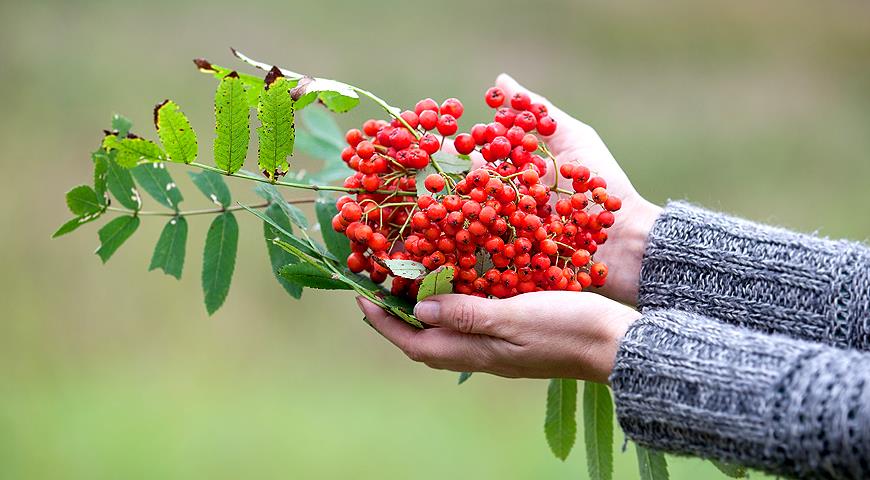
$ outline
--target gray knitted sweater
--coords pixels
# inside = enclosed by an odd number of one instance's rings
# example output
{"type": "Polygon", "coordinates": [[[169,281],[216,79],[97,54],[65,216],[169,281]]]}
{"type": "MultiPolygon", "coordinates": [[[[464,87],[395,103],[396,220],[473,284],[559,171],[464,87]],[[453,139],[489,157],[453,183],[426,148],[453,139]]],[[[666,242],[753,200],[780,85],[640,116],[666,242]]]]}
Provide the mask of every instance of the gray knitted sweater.
{"type": "Polygon", "coordinates": [[[856,243],[828,240],[744,221],[676,202],[668,205],[652,229],[641,270],[639,304],[645,316],[631,326],[621,341],[611,379],[619,423],[629,437],[647,447],[729,461],[779,474],[804,478],[870,478],[870,248],[856,243]]]}

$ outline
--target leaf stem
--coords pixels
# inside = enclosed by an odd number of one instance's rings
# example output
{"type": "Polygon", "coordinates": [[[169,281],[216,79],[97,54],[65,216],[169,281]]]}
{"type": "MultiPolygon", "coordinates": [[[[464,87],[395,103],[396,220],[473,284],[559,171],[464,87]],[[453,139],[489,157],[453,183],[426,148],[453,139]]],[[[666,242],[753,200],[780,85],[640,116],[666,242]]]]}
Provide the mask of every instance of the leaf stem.
{"type": "MultiPolygon", "coordinates": [[[[224,208],[217,208],[193,210],[181,211],[138,211],[127,209],[108,206],[105,210],[128,214],[136,216],[154,216],[177,217],[181,217],[224,213],[225,212],[241,210],[243,207],[237,205],[224,208]]],[[[300,199],[298,200],[290,200],[286,202],[292,204],[311,203],[315,202],[315,199],[300,199]]],[[[267,208],[272,202],[266,202],[259,204],[251,205],[248,207],[256,209],[267,208]]]]}

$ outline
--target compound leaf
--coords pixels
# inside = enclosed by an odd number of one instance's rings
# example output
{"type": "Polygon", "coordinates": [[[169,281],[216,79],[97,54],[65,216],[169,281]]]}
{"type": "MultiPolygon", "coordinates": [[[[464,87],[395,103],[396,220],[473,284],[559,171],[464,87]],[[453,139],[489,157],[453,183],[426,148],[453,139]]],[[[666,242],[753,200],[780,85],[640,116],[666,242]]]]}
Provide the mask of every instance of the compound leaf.
{"type": "MultiPolygon", "coordinates": [[[[279,269],[285,265],[299,263],[299,258],[288,252],[274,243],[273,240],[277,238],[286,242],[290,242],[290,238],[279,230],[275,228],[268,222],[264,221],[263,224],[264,235],[273,273],[278,281],[287,292],[288,294],[297,299],[301,297],[302,289],[300,285],[290,282],[279,274],[279,269]]],[[[292,227],[288,218],[280,206],[276,204],[272,204],[264,211],[265,215],[275,223],[281,226],[283,230],[292,233],[292,227]]]]}
{"type": "Polygon", "coordinates": [[[165,273],[178,279],[181,278],[185,258],[186,248],[186,243],[188,231],[188,225],[187,221],[184,217],[178,216],[169,220],[163,229],[154,250],[149,268],[149,271],[160,268],[165,273]]]}
{"type": "Polygon", "coordinates": [[[577,380],[573,379],[551,379],[548,386],[545,425],[545,433],[548,444],[556,457],[564,461],[569,454],[574,444],[576,435],[577,380]]]}
{"type": "Polygon", "coordinates": [[[114,158],[121,167],[128,168],[133,168],[141,162],[161,162],[167,159],[166,153],[163,152],[158,145],[146,139],[138,137],[130,137],[120,138],[115,135],[106,135],[103,140],[103,148],[114,153],[114,158]]]}
{"type": "Polygon", "coordinates": [[[221,175],[215,172],[207,170],[199,172],[188,172],[193,182],[202,193],[214,203],[225,208],[229,206],[231,202],[231,195],[229,189],[221,175]]]}
{"type": "Polygon", "coordinates": [[[613,467],[613,410],[612,401],[608,387],[602,384],[587,381],[584,385],[583,402],[584,429],[587,459],[587,466],[590,478],[594,480],[600,479],[607,480],[612,479],[613,467]]]}
{"type": "Polygon", "coordinates": [[[260,92],[260,99],[257,106],[257,116],[261,123],[257,130],[259,140],[258,159],[258,166],[268,177],[274,179],[277,174],[285,172],[288,168],[287,157],[292,154],[294,142],[294,108],[293,101],[290,96],[288,80],[278,73],[274,76],[270,70],[265,88],[260,92]]]}
{"type": "Polygon", "coordinates": [[[104,206],[108,204],[107,185],[108,178],[109,160],[110,162],[109,154],[102,149],[98,149],[97,151],[93,152],[91,157],[94,164],[94,190],[101,205],[104,206]]]}
{"type": "Polygon", "coordinates": [[[345,113],[359,104],[359,96],[353,88],[346,84],[332,80],[319,78],[303,77],[298,83],[291,93],[294,101],[296,101],[300,110],[318,98],[326,107],[335,112],[340,113],[345,113]]]}
{"type": "Polygon", "coordinates": [[[211,315],[224,303],[229,290],[234,269],[238,243],[238,224],[234,215],[230,212],[225,212],[214,219],[209,228],[204,249],[202,277],[202,284],[207,312],[211,315]]]}
{"type": "Polygon", "coordinates": [[[353,288],[343,279],[332,274],[329,274],[310,264],[306,263],[297,263],[284,266],[279,271],[282,278],[294,284],[309,288],[333,290],[349,290],[353,288]]]}
{"type": "Polygon", "coordinates": [[[189,121],[180,109],[177,104],[170,100],[166,100],[155,106],[154,113],[155,125],[160,139],[170,160],[179,163],[190,163],[195,160],[198,152],[197,137],[189,121]]]}
{"type": "Polygon", "coordinates": [[[215,96],[215,115],[216,125],[215,129],[214,156],[216,166],[230,174],[234,173],[243,167],[247,152],[250,136],[250,109],[247,103],[247,87],[244,82],[234,70],[222,78],[218,86],[215,96]]]}
{"type": "Polygon", "coordinates": [[[669,475],[665,456],[660,452],[636,445],[636,450],[640,475],[641,480],[669,480],[669,475]]]}
{"type": "Polygon", "coordinates": [[[105,263],[117,250],[137,229],[140,223],[140,218],[133,216],[119,216],[106,224],[97,232],[101,243],[100,247],[95,252],[101,259],[105,263]]]}
{"type": "Polygon", "coordinates": [[[103,211],[102,210],[90,215],[73,218],[65,223],[53,233],[52,238],[56,238],[72,232],[82,225],[90,222],[98,218],[102,215],[103,211]]]}
{"type": "Polygon", "coordinates": [[[138,165],[130,170],[137,183],[152,197],[161,204],[171,209],[178,210],[178,206],[183,199],[183,196],[167,170],[164,162],[156,162],[154,163],[138,165]]]}

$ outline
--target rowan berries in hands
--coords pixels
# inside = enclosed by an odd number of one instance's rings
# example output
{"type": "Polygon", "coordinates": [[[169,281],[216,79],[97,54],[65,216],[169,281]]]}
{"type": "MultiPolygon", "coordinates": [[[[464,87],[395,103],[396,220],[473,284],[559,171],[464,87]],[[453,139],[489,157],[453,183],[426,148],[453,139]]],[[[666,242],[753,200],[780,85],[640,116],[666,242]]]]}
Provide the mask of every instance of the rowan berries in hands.
{"type": "MultiPolygon", "coordinates": [[[[487,105],[495,109],[492,122],[475,124],[468,132],[459,133],[458,119],[465,113],[461,102],[451,97],[440,104],[429,98],[417,102],[413,111],[401,112],[401,121],[367,120],[361,129],[350,129],[345,136],[348,144],[340,156],[355,173],[346,179],[344,186],[358,190],[355,196],[342,196],[337,203],[338,213],[332,220],[332,228],[351,239],[352,252],[346,263],[353,273],[367,272],[374,282],[383,282],[391,274],[381,259],[387,258],[417,261],[430,271],[445,266],[456,270],[454,289],[455,293],[503,298],[540,290],[581,290],[606,283],[607,266],[593,257],[599,245],[607,240],[607,229],[615,223],[621,200],[607,191],[606,181],[578,162],[560,165],[557,174],[572,184],[573,191],[559,188],[542,180],[552,165],[548,149],[542,148],[540,138],[554,134],[557,126],[542,103],[534,103],[526,92],[517,92],[509,98],[495,86],[483,96],[487,105]],[[463,174],[444,172],[432,164],[448,139],[459,155],[481,155],[486,164],[463,174]],[[427,193],[416,193],[418,181],[427,193]],[[436,130],[444,139],[427,132],[436,130]]],[[[394,294],[415,298],[421,280],[394,277],[390,291],[394,294]]]]}

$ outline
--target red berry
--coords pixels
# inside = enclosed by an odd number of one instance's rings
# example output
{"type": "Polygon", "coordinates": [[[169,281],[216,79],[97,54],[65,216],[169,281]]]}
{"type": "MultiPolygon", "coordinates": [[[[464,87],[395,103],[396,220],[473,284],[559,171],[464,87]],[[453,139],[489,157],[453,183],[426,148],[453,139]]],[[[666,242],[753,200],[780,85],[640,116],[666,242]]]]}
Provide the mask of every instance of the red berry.
{"type": "Polygon", "coordinates": [[[464,106],[458,99],[454,98],[448,98],[442,103],[440,111],[442,115],[447,114],[452,116],[456,119],[460,118],[464,111],[464,106]]]}
{"type": "Polygon", "coordinates": [[[528,109],[530,111],[535,115],[536,119],[540,119],[542,117],[547,115],[548,111],[546,106],[540,103],[532,103],[528,109]]]}
{"type": "Polygon", "coordinates": [[[549,136],[556,132],[556,122],[551,117],[547,116],[542,116],[537,122],[537,132],[544,136],[549,136]]]}
{"type": "Polygon", "coordinates": [[[437,112],[433,110],[423,110],[419,115],[419,125],[426,130],[431,130],[435,128],[437,124],[439,116],[437,112]]]}
{"type": "Polygon", "coordinates": [[[591,257],[588,251],[582,249],[578,249],[572,254],[571,259],[572,264],[579,268],[585,267],[589,262],[591,257]]]}
{"type": "Polygon", "coordinates": [[[440,148],[440,141],[433,135],[427,133],[420,138],[419,143],[419,148],[423,150],[430,155],[436,153],[440,148]]]}
{"type": "Polygon", "coordinates": [[[367,159],[371,158],[375,151],[374,146],[371,142],[367,141],[362,141],[357,144],[356,149],[356,154],[362,159],[367,159]]]}
{"type": "Polygon", "coordinates": [[[609,194],[603,205],[605,209],[612,212],[617,211],[621,208],[622,204],[621,199],[617,197],[609,194]]]}
{"type": "Polygon", "coordinates": [[[539,180],[539,176],[537,172],[533,169],[528,169],[523,171],[521,176],[521,180],[525,185],[529,186],[537,184],[539,180]]]}
{"type": "Polygon", "coordinates": [[[502,159],[507,158],[510,153],[511,149],[511,145],[508,139],[504,136],[498,136],[492,140],[489,145],[489,149],[493,158],[496,159],[502,159]]]}
{"type": "Polygon", "coordinates": [[[540,251],[548,255],[555,255],[558,251],[558,246],[555,240],[547,239],[540,242],[539,247],[540,251]]]}
{"type": "Polygon", "coordinates": [[[424,185],[427,190],[433,193],[439,192],[443,190],[445,186],[445,180],[440,174],[434,173],[429,175],[425,178],[424,185]]]}
{"type": "Polygon", "coordinates": [[[355,147],[357,144],[363,140],[363,133],[358,129],[351,129],[347,131],[345,138],[348,144],[355,147]]]}
{"type": "Polygon", "coordinates": [[[449,136],[455,134],[458,129],[458,125],[455,117],[449,114],[445,114],[440,116],[437,123],[437,129],[439,133],[445,136],[449,136]]]}
{"type": "Polygon", "coordinates": [[[520,111],[527,110],[531,105],[531,98],[527,93],[523,92],[516,92],[511,98],[510,103],[512,108],[520,111]]]}
{"type": "Polygon", "coordinates": [[[366,269],[368,263],[368,259],[361,253],[357,252],[353,252],[348,256],[347,261],[347,265],[351,272],[355,273],[359,273],[366,269]]]}
{"type": "Polygon", "coordinates": [[[514,120],[513,124],[521,128],[525,131],[528,132],[536,128],[537,124],[537,121],[533,113],[526,111],[524,111],[517,114],[514,120]]]}
{"type": "MultiPolygon", "coordinates": [[[[615,222],[615,218],[612,212],[606,210],[599,213],[597,217],[597,222],[604,228],[608,228],[612,226],[615,222]]],[[[602,241],[597,243],[603,243],[602,241]]]]}
{"type": "Polygon", "coordinates": [[[414,112],[409,111],[405,111],[400,114],[400,116],[408,125],[412,129],[416,129],[419,124],[419,119],[418,115],[414,112]]]}
{"type": "Polygon", "coordinates": [[[424,111],[428,110],[433,111],[437,114],[439,112],[439,108],[437,102],[431,98],[427,98],[419,101],[415,106],[415,112],[418,116],[424,111]]]}
{"type": "Polygon", "coordinates": [[[462,133],[454,139],[454,146],[458,153],[463,154],[469,154],[474,150],[475,146],[475,142],[471,134],[466,133],[462,133]]]}
{"type": "Polygon", "coordinates": [[[522,138],[521,142],[523,149],[529,152],[535,152],[538,148],[538,138],[531,134],[525,134],[522,138]]]}
{"type": "Polygon", "coordinates": [[[505,99],[505,94],[500,88],[496,87],[492,87],[487,90],[485,96],[485,100],[488,106],[492,108],[498,108],[504,103],[505,99]]]}

